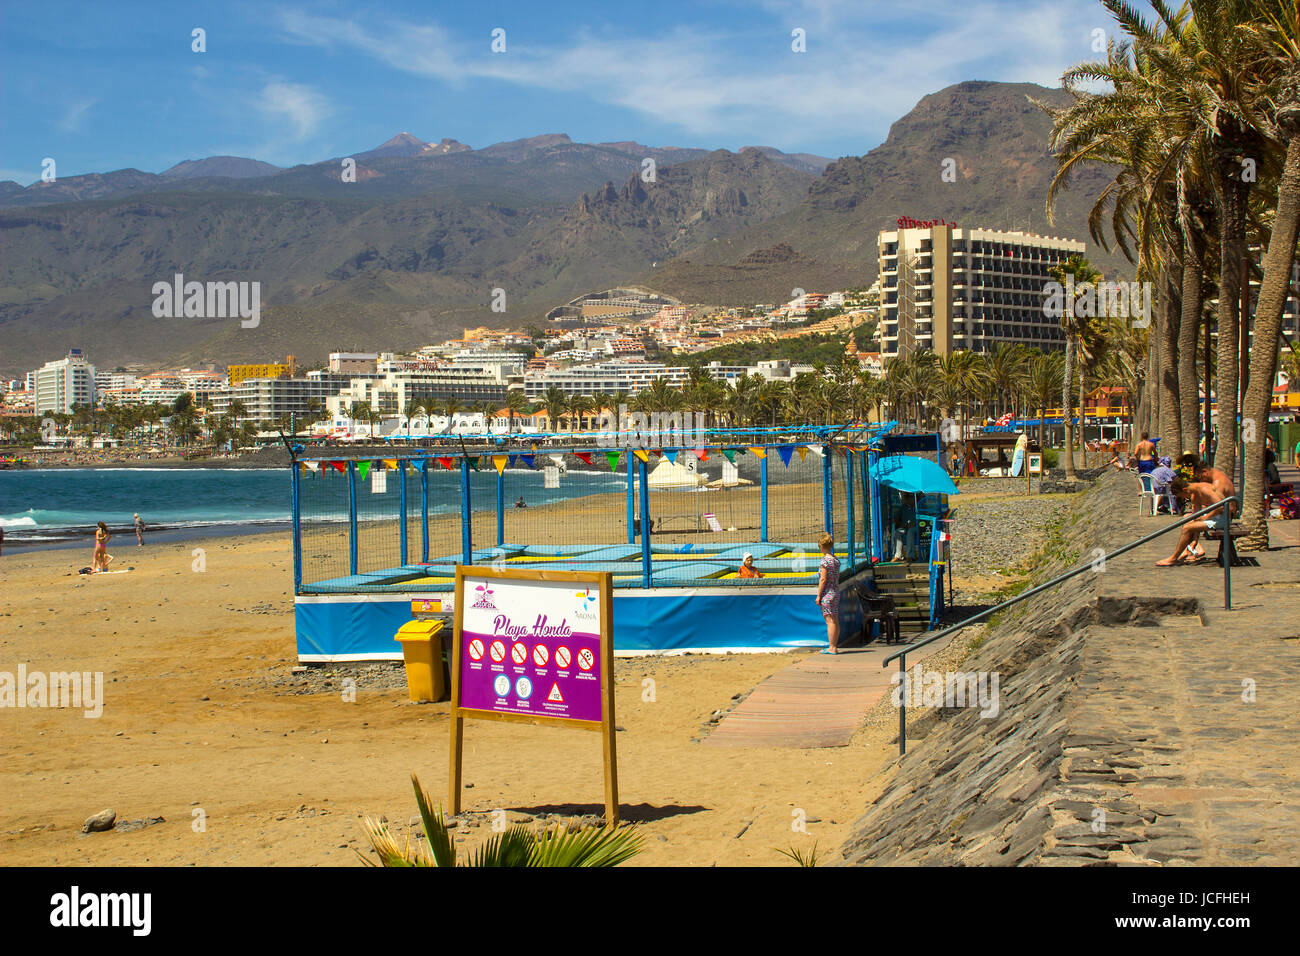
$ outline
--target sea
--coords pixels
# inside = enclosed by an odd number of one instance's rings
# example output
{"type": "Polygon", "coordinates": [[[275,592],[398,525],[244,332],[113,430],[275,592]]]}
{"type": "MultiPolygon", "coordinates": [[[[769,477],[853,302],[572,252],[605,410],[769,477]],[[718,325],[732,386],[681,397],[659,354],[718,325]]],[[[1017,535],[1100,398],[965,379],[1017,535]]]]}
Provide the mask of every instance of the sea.
{"type": "MultiPolygon", "coordinates": [[[[133,514],[139,512],[149,535],[164,531],[166,540],[288,528],[291,521],[291,477],[288,469],[134,468],[0,469],[0,518],[5,550],[81,544],[92,538],[96,524],[102,520],[114,534],[133,534],[133,514]]],[[[507,469],[504,474],[505,505],[511,508],[520,497],[530,506],[626,489],[625,476],[603,471],[568,471],[560,477],[559,488],[546,488],[542,470],[507,469]]],[[[346,521],[348,516],[347,481],[340,475],[307,475],[302,478],[303,512],[315,520],[346,521]]],[[[400,495],[397,472],[387,472],[385,489],[378,491],[371,475],[357,482],[359,520],[373,520],[398,514],[400,495]]],[[[460,473],[431,468],[429,476],[429,514],[458,513],[461,506],[460,473]]],[[[497,474],[491,469],[471,473],[471,504],[476,511],[495,507],[497,474]]],[[[408,478],[408,509],[418,514],[421,483],[413,473],[408,478]]]]}

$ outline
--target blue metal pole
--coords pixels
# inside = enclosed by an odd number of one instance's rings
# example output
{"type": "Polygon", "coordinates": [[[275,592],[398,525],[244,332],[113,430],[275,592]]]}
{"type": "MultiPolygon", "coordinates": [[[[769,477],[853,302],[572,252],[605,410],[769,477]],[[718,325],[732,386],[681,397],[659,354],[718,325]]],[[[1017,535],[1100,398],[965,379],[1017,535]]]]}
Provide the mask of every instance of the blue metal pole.
{"type": "Polygon", "coordinates": [[[872,558],[881,560],[883,553],[881,507],[879,485],[871,471],[878,460],[878,453],[872,449],[868,454],[868,468],[869,496],[872,530],[871,534],[872,558]]]}
{"type": "Polygon", "coordinates": [[[633,462],[634,457],[630,452],[627,456],[627,501],[626,505],[627,515],[627,543],[632,545],[635,541],[634,524],[634,500],[635,478],[633,462]]]}
{"type": "Polygon", "coordinates": [[[300,593],[302,581],[301,554],[301,500],[300,477],[303,466],[293,461],[292,466],[291,495],[293,552],[294,562],[294,580],[295,594],[300,593]]]}
{"type": "Polygon", "coordinates": [[[760,462],[760,541],[768,542],[768,462],[765,456],[760,462]]]}
{"type": "Polygon", "coordinates": [[[347,470],[349,490],[349,559],[350,575],[358,575],[358,541],[356,481],[356,472],[355,461],[349,461],[347,470]]]}
{"type": "Polygon", "coordinates": [[[864,560],[869,561],[871,547],[870,542],[873,529],[870,500],[870,470],[867,452],[860,452],[862,495],[862,506],[864,514],[864,560]]]}
{"type": "Polygon", "coordinates": [[[427,564],[429,560],[429,531],[428,508],[428,459],[423,459],[420,466],[421,480],[421,532],[422,544],[421,548],[422,562],[427,564]]]}
{"type": "Polygon", "coordinates": [[[472,515],[471,510],[470,483],[469,475],[470,471],[468,457],[461,457],[462,510],[462,541],[463,563],[467,565],[473,565],[473,550],[472,545],[471,522],[472,515]]]}
{"type": "MultiPolygon", "coordinates": [[[[400,509],[400,562],[403,567],[408,563],[408,514],[407,481],[405,462],[399,459],[399,487],[400,509]]],[[[379,465],[386,468],[385,464],[381,461],[379,465]]]]}
{"type": "Polygon", "coordinates": [[[651,568],[650,517],[648,491],[648,478],[646,462],[638,460],[638,470],[640,478],[641,494],[641,531],[643,584],[643,588],[650,588],[652,580],[651,568]]]}
{"type": "Polygon", "coordinates": [[[848,571],[851,575],[855,569],[856,559],[856,543],[854,513],[854,457],[856,453],[850,450],[846,456],[846,504],[847,526],[847,551],[848,571]]]}
{"type": "Polygon", "coordinates": [[[823,470],[824,525],[825,531],[833,535],[833,520],[832,507],[833,503],[832,480],[832,458],[833,450],[830,446],[824,445],[823,470]]]}
{"type": "Polygon", "coordinates": [[[504,470],[500,470],[498,474],[496,486],[496,497],[497,541],[498,547],[504,544],[504,470]]]}

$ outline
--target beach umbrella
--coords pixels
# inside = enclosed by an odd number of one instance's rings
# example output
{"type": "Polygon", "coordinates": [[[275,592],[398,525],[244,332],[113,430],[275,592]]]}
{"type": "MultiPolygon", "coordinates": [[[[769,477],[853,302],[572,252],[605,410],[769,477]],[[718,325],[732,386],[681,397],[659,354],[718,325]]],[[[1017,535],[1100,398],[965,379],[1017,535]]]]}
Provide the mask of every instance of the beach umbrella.
{"type": "Polygon", "coordinates": [[[949,476],[939,465],[924,458],[904,455],[882,457],[870,467],[871,477],[878,482],[904,493],[956,495],[960,493],[949,476]]]}

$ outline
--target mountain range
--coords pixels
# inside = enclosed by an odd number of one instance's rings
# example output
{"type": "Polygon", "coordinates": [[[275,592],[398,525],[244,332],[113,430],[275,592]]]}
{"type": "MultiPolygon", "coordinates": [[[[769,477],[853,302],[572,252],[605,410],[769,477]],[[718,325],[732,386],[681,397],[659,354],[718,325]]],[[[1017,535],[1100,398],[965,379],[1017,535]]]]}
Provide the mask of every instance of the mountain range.
{"type": "MultiPolygon", "coordinates": [[[[876,276],[876,233],[903,215],[1085,238],[1087,211],[1104,182],[1104,170],[1088,171],[1066,195],[1049,229],[1043,200],[1055,165],[1046,148],[1050,119],[1029,101],[1065,102],[1065,93],[1029,84],[968,82],[926,96],[892,127],[885,142],[861,156],[828,160],[762,147],[731,151],[647,146],[631,142],[577,143],[560,133],[473,148],[449,138],[431,144],[407,133],[353,156],[282,169],[251,159],[224,156],[183,162],[160,174],[123,170],[34,184],[0,183],[0,375],[15,376],[74,347],[83,347],[99,367],[172,361],[201,365],[275,359],[289,352],[310,363],[334,349],[411,347],[440,340],[468,325],[522,325],[584,292],[634,283],[692,302],[726,305],[785,300],[794,288],[825,289],[868,285],[876,276]],[[260,281],[263,315],[255,330],[228,319],[157,319],[151,312],[151,286],[179,272],[191,281],[260,281]],[[505,290],[507,312],[491,311],[495,288],[505,290]],[[341,175],[346,158],[355,161],[355,182],[341,175]],[[956,182],[944,181],[944,168],[956,169],[956,182]]],[[[1094,254],[1107,273],[1117,264],[1094,254]]]]}

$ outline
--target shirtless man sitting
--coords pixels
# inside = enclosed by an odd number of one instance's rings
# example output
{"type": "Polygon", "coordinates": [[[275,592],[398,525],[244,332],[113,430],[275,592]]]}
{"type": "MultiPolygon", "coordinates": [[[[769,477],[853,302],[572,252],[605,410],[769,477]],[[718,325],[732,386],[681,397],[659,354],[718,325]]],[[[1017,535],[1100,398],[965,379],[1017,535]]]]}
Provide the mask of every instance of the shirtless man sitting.
{"type": "MultiPolygon", "coordinates": [[[[1229,518],[1225,508],[1185,524],[1173,556],[1155,563],[1160,567],[1169,567],[1183,562],[1185,553],[1202,532],[1213,530],[1228,531],[1229,518]]],[[[1208,482],[1188,482],[1180,475],[1171,483],[1170,490],[1181,501],[1191,501],[1192,511],[1197,511],[1224,500],[1226,496],[1208,482]]]]}

